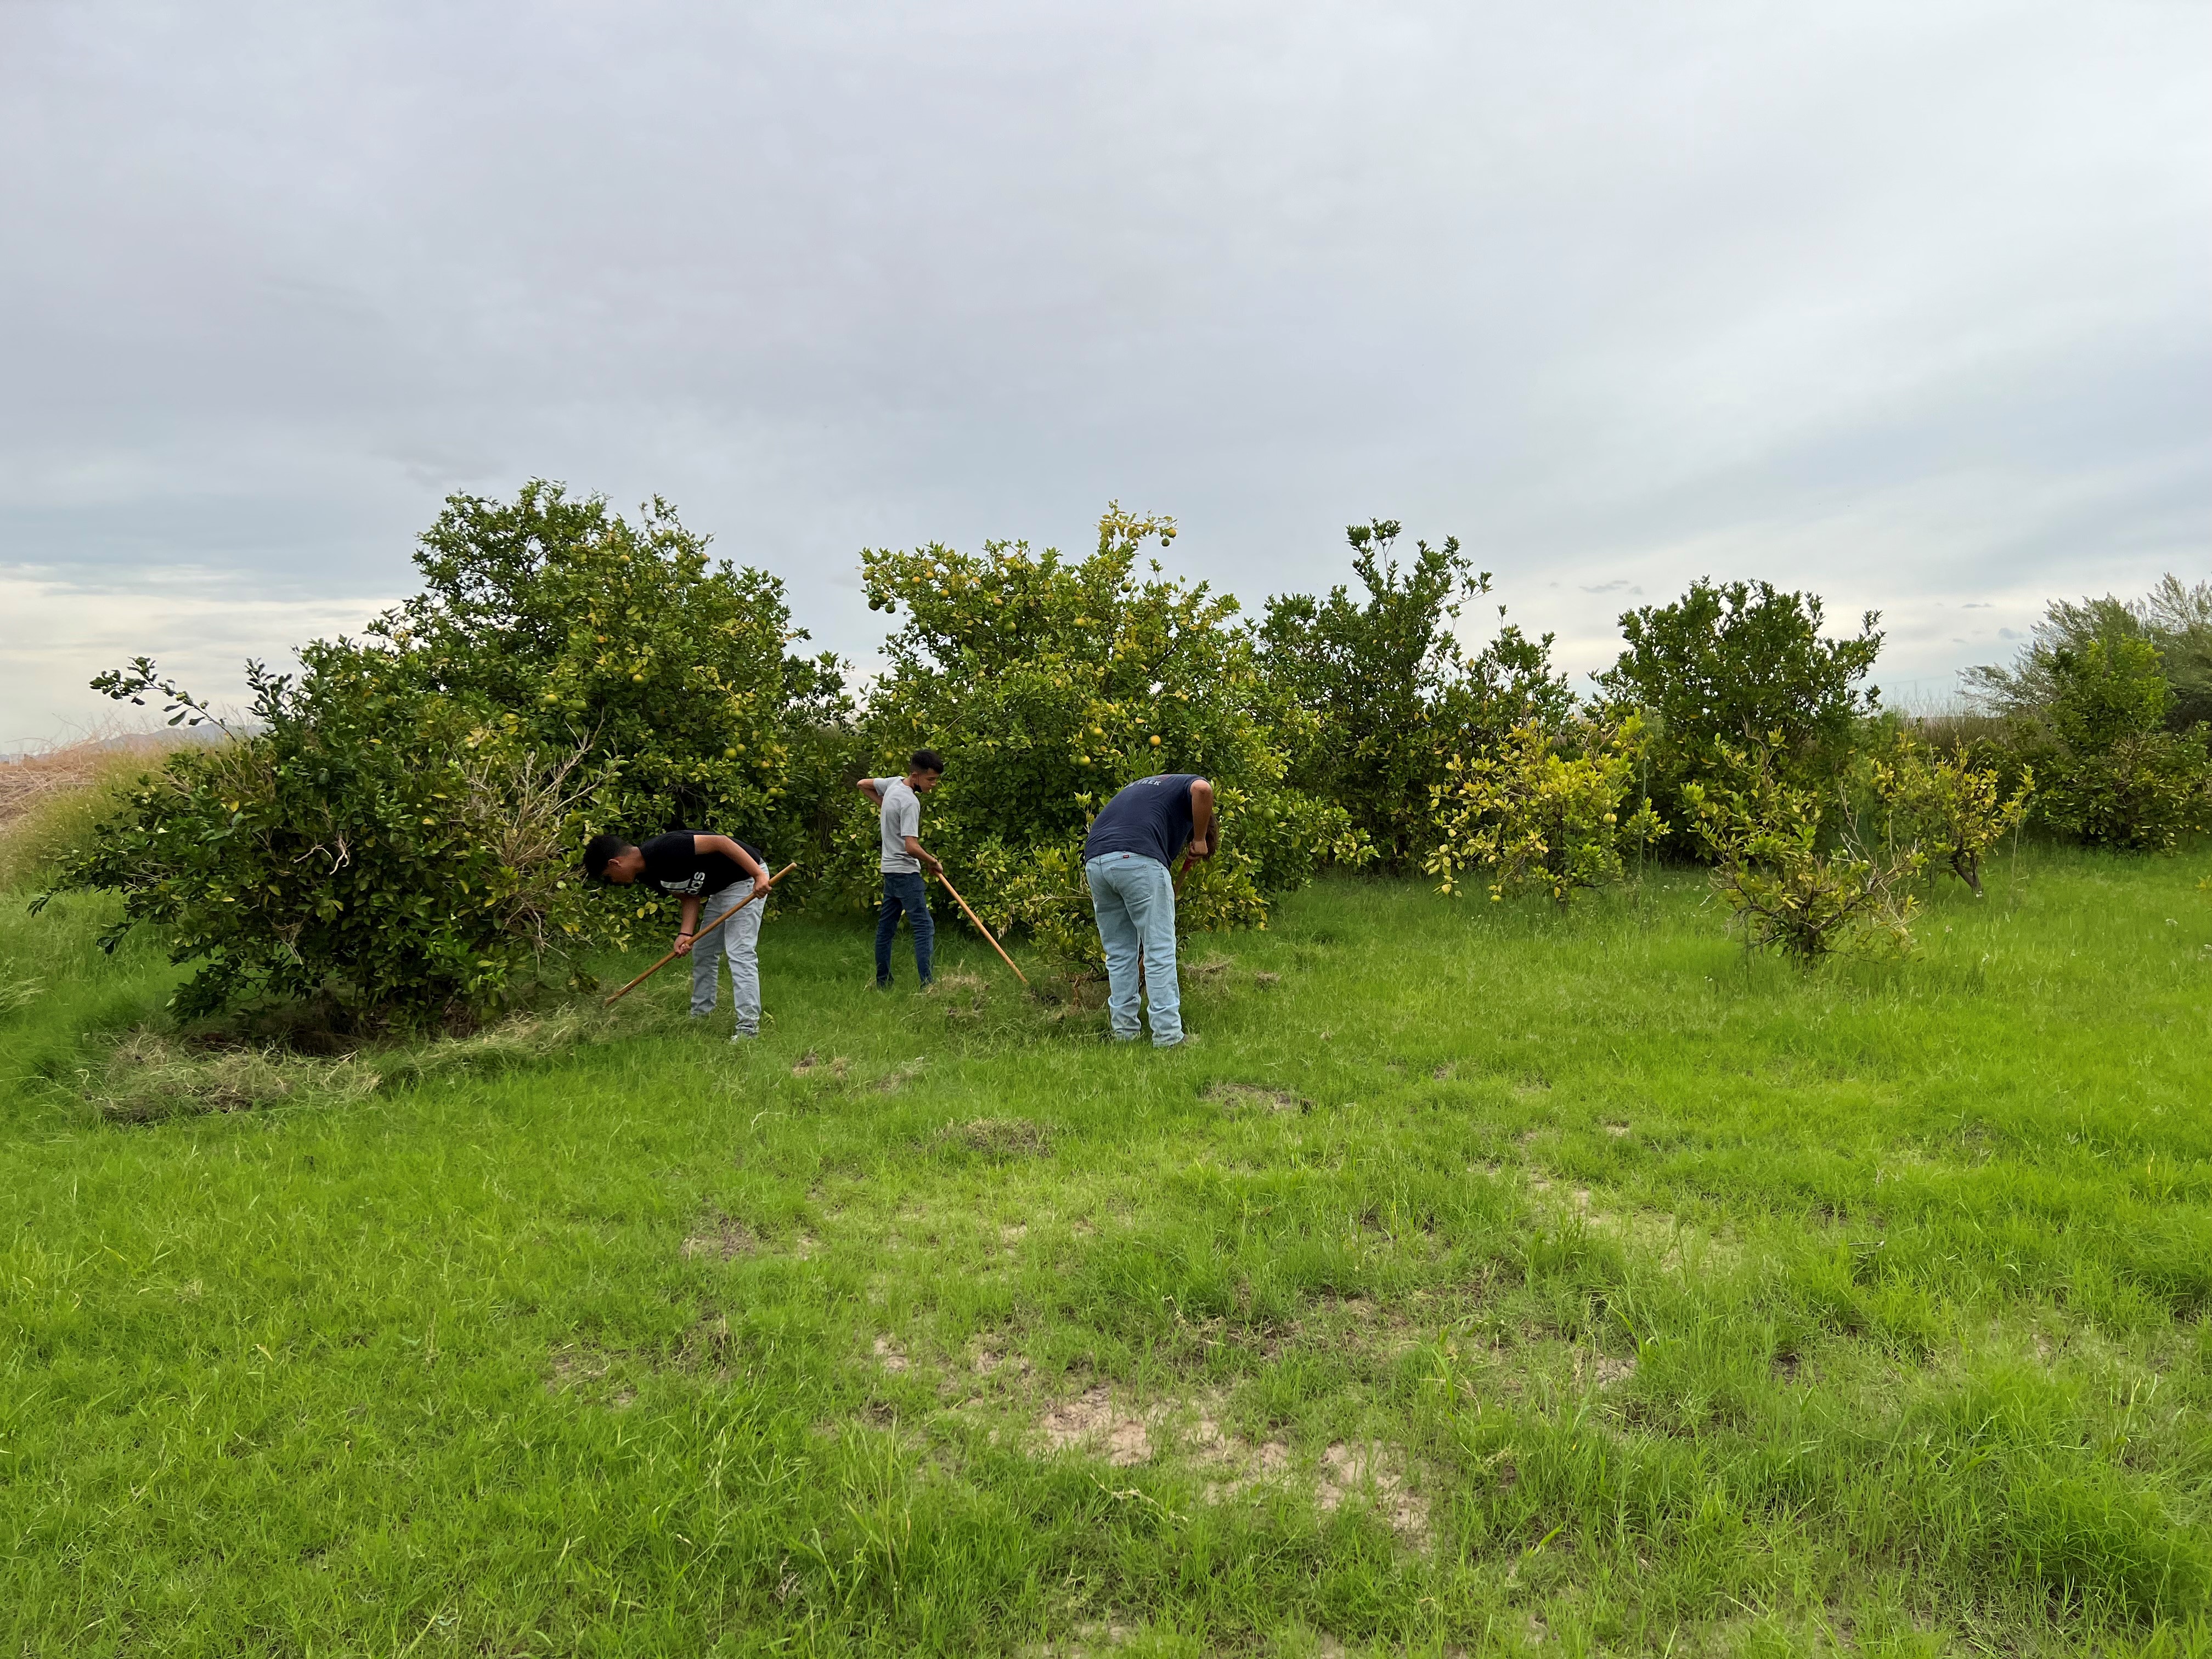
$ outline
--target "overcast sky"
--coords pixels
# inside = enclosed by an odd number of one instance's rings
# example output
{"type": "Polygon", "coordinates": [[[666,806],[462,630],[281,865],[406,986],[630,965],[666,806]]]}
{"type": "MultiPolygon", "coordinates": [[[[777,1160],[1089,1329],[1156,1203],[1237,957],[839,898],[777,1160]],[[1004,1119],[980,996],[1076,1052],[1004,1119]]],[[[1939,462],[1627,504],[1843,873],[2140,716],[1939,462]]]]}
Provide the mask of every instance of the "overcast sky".
{"type": "Polygon", "coordinates": [[[2201,3],[655,3],[146,5],[0,1],[0,750],[76,731],[108,709],[82,682],[142,650],[208,691],[234,695],[239,659],[358,623],[410,586],[410,544],[450,490],[506,493],[535,473],[629,503],[659,492],[729,556],[775,571],[819,641],[865,660],[881,631],[859,594],[858,549],[1006,536],[1082,549],[1106,500],[1180,517],[1171,567],[1260,599],[1344,579],[1343,525],[1378,514],[1467,543],[1520,621],[1559,633],[1562,662],[1579,672],[1611,659],[1617,612],[1710,573],[1814,588],[1838,622],[1881,608],[1892,693],[1941,695],[1960,665],[2002,657],[2051,594],[2142,590],[2162,570],[2212,575],[2212,9],[2201,3]]]}

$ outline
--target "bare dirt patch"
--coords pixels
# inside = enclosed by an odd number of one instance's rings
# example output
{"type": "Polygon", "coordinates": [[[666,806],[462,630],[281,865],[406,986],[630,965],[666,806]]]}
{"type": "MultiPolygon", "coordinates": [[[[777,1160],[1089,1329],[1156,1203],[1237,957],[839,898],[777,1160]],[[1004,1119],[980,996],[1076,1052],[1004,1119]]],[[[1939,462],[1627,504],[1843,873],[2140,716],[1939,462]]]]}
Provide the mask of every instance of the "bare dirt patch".
{"type": "Polygon", "coordinates": [[[1285,1475],[1291,1465],[1290,1448],[1275,1438],[1256,1443],[1225,1431],[1210,1413],[1200,1414],[1189,1437],[1199,1461],[1220,1474],[1220,1478],[1210,1480],[1200,1495],[1204,1503],[1217,1504],[1232,1501],[1256,1487],[1285,1475]]]}
{"type": "Polygon", "coordinates": [[[1290,1091],[1257,1085],[1233,1082],[1218,1082],[1206,1090],[1204,1097],[1230,1112],[1263,1112],[1282,1115],[1309,1113],[1312,1109],[1311,1102],[1290,1091]]]}
{"type": "Polygon", "coordinates": [[[1379,1443],[1334,1443],[1324,1451],[1316,1487],[1316,1502],[1323,1513],[1334,1513],[1349,1503],[1366,1502],[1401,1539],[1425,1547],[1430,1537],[1428,1500],[1406,1487],[1402,1459],[1379,1443]]]}
{"type": "Polygon", "coordinates": [[[1587,1382],[1601,1390],[1611,1388],[1632,1377],[1637,1370],[1638,1361],[1634,1357],[1622,1357],[1587,1351],[1578,1347],[1574,1352],[1573,1366],[1577,1383],[1587,1382]]]}
{"type": "Polygon", "coordinates": [[[990,1376],[1003,1371],[1010,1377],[1017,1380],[1028,1376],[1031,1369],[1030,1363],[1024,1356],[1007,1354],[996,1340],[987,1340],[977,1350],[972,1363],[972,1370],[980,1376],[990,1376]]]}
{"type": "Polygon", "coordinates": [[[895,1093],[921,1075],[927,1064],[926,1057],[917,1057],[904,1065],[880,1076],[872,1085],[878,1092],[887,1094],[895,1093]]]}
{"type": "Polygon", "coordinates": [[[1149,1461],[1153,1452],[1146,1420],[1118,1408],[1109,1389],[1098,1384],[1075,1399],[1054,1406],[1039,1416],[1035,1426],[1054,1452],[1074,1449],[1101,1450],[1109,1465],[1124,1468],[1149,1461]]]}
{"type": "Polygon", "coordinates": [[[836,1057],[825,1061],[822,1060],[815,1051],[809,1049],[792,1068],[792,1076],[802,1078],[823,1073],[833,1080],[842,1081],[848,1073],[851,1062],[844,1057],[836,1057]]]}
{"type": "Polygon", "coordinates": [[[757,1245],[754,1234],[741,1223],[725,1216],[711,1215],[700,1231],[684,1239],[681,1254],[688,1260],[707,1257],[729,1261],[750,1253],[757,1245]]]}
{"type": "Polygon", "coordinates": [[[879,1335],[875,1339],[872,1350],[875,1358],[883,1370],[892,1374],[902,1373],[909,1369],[910,1362],[902,1346],[888,1335],[879,1335]]]}

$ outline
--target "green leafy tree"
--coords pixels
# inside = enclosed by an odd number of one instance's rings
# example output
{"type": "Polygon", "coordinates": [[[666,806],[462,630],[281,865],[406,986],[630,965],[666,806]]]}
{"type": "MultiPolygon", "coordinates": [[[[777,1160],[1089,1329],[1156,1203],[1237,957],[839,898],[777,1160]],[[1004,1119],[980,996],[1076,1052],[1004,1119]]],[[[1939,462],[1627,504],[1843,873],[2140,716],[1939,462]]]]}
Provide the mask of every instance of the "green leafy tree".
{"type": "Polygon", "coordinates": [[[417,547],[423,590],[372,625],[371,635],[390,642],[394,679],[501,713],[522,740],[544,747],[584,747],[619,767],[594,804],[604,826],[642,834],[675,827],[720,827],[767,842],[804,842],[818,794],[793,799],[793,767],[803,750],[817,774],[842,758],[833,740],[828,762],[817,751],[850,721],[835,657],[794,658],[787,648],[806,635],[793,627],[781,581],[758,570],[709,560],[707,538],[688,530],[658,497],[632,522],[611,511],[604,497],[571,498],[560,484],[532,480],[509,502],[454,495],[417,547]]]}
{"type": "Polygon", "coordinates": [[[1771,732],[1762,741],[1740,745],[1718,741],[1707,777],[1682,787],[1694,832],[1714,861],[1711,880],[1751,949],[1774,949],[1804,967],[1839,951],[1911,950],[1910,922],[1917,905],[1908,884],[1925,861],[1918,846],[1875,848],[1847,830],[1838,845],[1827,845],[1822,832],[1826,806],[1819,792],[1791,782],[1783,763],[1783,736],[1771,732]]]}
{"type": "MultiPolygon", "coordinates": [[[[164,925],[173,960],[198,966],[174,1001],[189,1016],[253,1000],[325,997],[362,1024],[406,1024],[477,1014],[520,998],[539,982],[544,966],[592,927],[573,868],[575,818],[586,794],[602,781],[574,751],[541,750],[517,734],[515,723],[392,676],[387,653],[340,641],[307,647],[297,679],[249,665],[252,720],[220,743],[173,751],[68,863],[60,886],[119,890],[125,914],[101,941],[106,949],[138,922],[164,925]]],[[[94,684],[119,699],[166,694],[173,720],[200,724],[206,708],[140,660],[94,684]]]]}
{"type": "Polygon", "coordinates": [[[1430,801],[1455,750],[1471,752],[1533,718],[1550,726],[1565,719],[1572,702],[1563,677],[1550,669],[1550,635],[1533,641],[1509,623],[1484,650],[1469,657],[1453,632],[1465,600],[1490,592],[1490,574],[1474,572],[1453,537],[1437,548],[1422,540],[1403,568],[1391,555],[1402,526],[1380,520],[1346,530],[1363,599],[1340,584],[1323,598],[1297,593],[1270,599],[1257,634],[1261,662],[1273,689],[1305,718],[1291,726],[1289,781],[1342,805],[1391,870],[1410,867],[1434,844],[1430,801]]]}
{"type": "Polygon", "coordinates": [[[2093,638],[2077,650],[2068,645],[2053,650],[2049,665],[2049,702],[2016,721],[2015,747],[2043,778],[2040,813],[2051,824],[2089,844],[2136,850],[2169,850],[2185,835],[2212,827],[2212,757],[2203,726],[2177,733],[2166,725],[2174,694],[2163,670],[2159,649],[2148,640],[2093,638]]]}
{"type": "Polygon", "coordinates": [[[1577,891],[1622,878],[1625,852],[1653,842],[1667,830],[1648,798],[1629,811],[1644,732],[1637,716],[1618,723],[1585,717],[1563,730],[1531,720],[1514,728],[1495,746],[1469,757],[1451,757],[1446,782],[1432,791],[1436,844],[1425,866],[1448,895],[1463,890],[1462,870],[1487,869],[1492,902],[1531,887],[1542,890],[1564,908],[1577,891]]]}
{"type": "Polygon", "coordinates": [[[1817,595],[1781,592],[1765,581],[1717,584],[1702,578],[1673,605],[1640,607],[1620,617],[1626,647],[1613,667],[1596,678],[1608,698],[1644,712],[1656,727],[1651,766],[1653,793],[1668,815],[1686,827],[1696,819],[1684,791],[1688,783],[1710,775],[1722,744],[1765,745],[1773,766],[1795,783],[1810,787],[1825,809],[1851,755],[1858,722],[1875,708],[1879,693],[1864,684],[1882,642],[1878,612],[1867,611],[1856,637],[1823,637],[1824,604],[1817,595]]]}
{"type": "Polygon", "coordinates": [[[2057,661],[2062,652],[2078,660],[2089,644],[2101,642],[2108,651],[2130,641],[2145,641],[2155,647],[2173,695],[2163,719],[2167,730],[2180,732],[2212,720],[2212,580],[2189,586],[2170,573],[2143,599],[2124,601],[2113,595],[2079,601],[2053,600],[2012,665],[1970,668],[1963,676],[1969,696],[1997,714],[2034,720],[2059,699],[2064,678],[2057,661]]]}
{"type": "MultiPolygon", "coordinates": [[[[1203,773],[1214,781],[1224,844],[1185,878],[1178,921],[1199,928],[1263,922],[1266,891],[1301,883],[1325,860],[1358,860],[1366,847],[1340,809],[1285,787],[1278,727],[1291,713],[1271,708],[1248,634],[1236,626],[1234,598],[1135,568],[1142,545],[1173,542],[1172,520],[1134,516],[1113,505],[1101,520],[1095,553],[1077,561],[1021,543],[991,542],[976,556],[933,544],[913,551],[866,550],[861,563],[871,607],[903,617],[885,646],[886,671],[870,692],[863,727],[874,766],[902,770],[909,750],[927,744],[947,755],[951,766],[927,810],[926,843],[948,862],[963,894],[992,927],[1024,925],[1073,957],[1094,954],[1079,851],[1091,817],[1126,782],[1168,770],[1203,773]]],[[[855,794],[844,884],[855,894],[872,887],[874,833],[855,794]]]]}

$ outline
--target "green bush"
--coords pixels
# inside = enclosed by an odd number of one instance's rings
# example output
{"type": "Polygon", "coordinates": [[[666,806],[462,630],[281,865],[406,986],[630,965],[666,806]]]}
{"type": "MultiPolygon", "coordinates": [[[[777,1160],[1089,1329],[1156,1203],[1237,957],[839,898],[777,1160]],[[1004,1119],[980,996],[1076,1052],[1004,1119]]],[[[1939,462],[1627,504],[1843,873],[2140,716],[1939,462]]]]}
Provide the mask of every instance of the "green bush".
{"type": "MultiPolygon", "coordinates": [[[[395,676],[388,653],[341,641],[307,647],[298,679],[249,665],[252,723],[222,744],[173,752],[66,865],[61,886],[119,890],[125,914],[102,941],[108,950],[135,923],[163,924],[173,961],[200,964],[174,1000],[188,1017],[251,1000],[325,997],[361,1023],[404,1024],[473,1015],[514,1000],[537,983],[542,962],[584,933],[589,922],[572,864],[580,805],[600,779],[582,769],[580,755],[551,756],[527,743],[509,722],[395,676]]],[[[141,660],[94,684],[133,701],[160,689],[179,720],[200,709],[141,660]]]]}
{"type": "Polygon", "coordinates": [[[1524,889],[1540,888],[1564,908],[1578,890],[1621,878],[1625,851],[1657,841],[1668,830],[1646,798],[1634,812],[1628,810],[1644,734],[1632,714],[1620,724],[1585,718],[1559,732],[1532,720],[1513,729],[1498,745],[1470,757],[1453,757],[1448,763],[1448,781],[1432,793],[1437,844],[1425,866],[1448,895],[1462,890],[1461,869],[1489,869],[1492,902],[1524,889]]]}
{"type": "Polygon", "coordinates": [[[758,570],[709,562],[707,538],[684,529],[666,503],[655,498],[634,525],[610,510],[604,498],[570,499],[560,485],[533,480],[510,502],[453,495],[415,555],[425,588],[370,627],[392,648],[386,671],[393,680],[497,713],[516,738],[548,753],[582,749],[617,767],[593,802],[594,826],[641,836],[675,827],[713,829],[794,849],[807,840],[819,795],[822,747],[849,712],[835,657],[788,657],[786,647],[806,635],[793,627],[781,581],[758,570]],[[794,767],[808,771],[794,792],[794,767]]]}
{"type": "Polygon", "coordinates": [[[1682,786],[1693,832],[1715,863],[1711,880],[1751,948],[1775,949],[1804,967],[1840,950],[1911,949],[1910,921],[1917,906],[1907,885],[1926,860],[1917,846],[1873,848],[1846,831],[1839,845],[1823,848],[1826,805],[1818,792],[1793,784],[1785,772],[1783,735],[1775,732],[1761,742],[1740,746],[1717,742],[1706,779],[1682,786]]]}
{"type": "MultiPolygon", "coordinates": [[[[1200,772],[1214,781],[1224,844],[1185,878],[1178,921],[1194,929],[1263,922],[1266,891],[1302,884],[1325,860],[1357,864],[1369,850],[1341,809],[1285,786],[1279,729],[1300,715],[1272,705],[1249,635],[1233,625],[1237,602],[1202,585],[1138,576],[1133,567],[1142,544],[1173,541],[1172,520],[1130,515],[1114,505],[1101,520],[1096,552],[1080,561],[1000,541],[972,556],[933,544],[914,551],[866,550],[861,563],[871,607],[904,617],[884,648],[888,668],[872,692],[864,726],[870,760],[881,774],[903,770],[908,752],[925,744],[946,755],[950,768],[926,811],[924,842],[945,860],[962,892],[993,928],[1024,925],[1053,947],[1083,960],[1096,953],[1079,852],[1091,817],[1126,782],[1166,771],[1200,772]]],[[[848,892],[872,890],[877,841],[864,799],[853,793],[840,873],[848,892]]]]}
{"type": "Polygon", "coordinates": [[[2078,659],[2092,642],[2102,642],[2108,649],[2136,640],[2155,647],[2173,695],[2164,716],[2166,729],[2180,733],[2200,723],[2212,722],[2212,580],[2189,586],[2170,573],[2145,598],[2127,602],[2112,595],[2075,602],[2054,599],[2012,665],[1977,666],[1964,675],[1970,694],[1984,708],[2001,715],[2038,717],[2059,698],[2063,678],[2057,661],[2062,652],[2078,659]]]}
{"type": "Polygon", "coordinates": [[[1509,623],[1484,651],[1469,657],[1451,629],[1465,599],[1489,592],[1489,573],[1474,573],[1453,538],[1437,549],[1422,541],[1403,572],[1390,553],[1401,528],[1396,521],[1376,520],[1346,531],[1365,599],[1355,601],[1340,584],[1323,598],[1299,594],[1271,598],[1257,635],[1264,670],[1277,693],[1305,718],[1286,728],[1290,783],[1342,806],[1392,871],[1413,867],[1436,843],[1431,797],[1445,781],[1449,757],[1485,749],[1527,720],[1552,727],[1565,719],[1572,701],[1565,680],[1549,666],[1550,635],[1533,641],[1509,623]]]}
{"type": "Polygon", "coordinates": [[[1783,780],[1814,793],[1826,809],[1854,750],[1861,722],[1877,706],[1878,692],[1863,684],[1880,650],[1879,612],[1866,612],[1857,636],[1838,640],[1822,637],[1823,603],[1817,595],[1778,591],[1767,582],[1713,583],[1701,578],[1678,602],[1627,611],[1620,619],[1626,646],[1613,667],[1595,678],[1605,693],[1618,703],[1643,711],[1654,726],[1650,783],[1662,810],[1686,832],[1698,818],[1685,790],[1689,783],[1710,779],[1723,745],[1758,745],[1783,780]]]}
{"type": "Polygon", "coordinates": [[[1982,897],[1981,872],[1984,854],[2007,834],[2018,831],[2037,789],[2033,768],[2022,768],[2015,787],[2006,795],[1997,768],[1979,766],[1965,751],[1935,752],[1900,730],[1887,754],[1869,753],[1866,758],[1866,782],[1885,816],[1887,845],[1917,848],[1934,868],[1949,872],[1982,897]]]}
{"type": "Polygon", "coordinates": [[[2079,648],[2059,647],[2048,664],[2049,701],[2038,712],[2020,717],[2016,748],[2042,778],[2040,811],[2048,823],[2087,843],[2136,850],[2168,850],[2185,834],[2212,827],[2212,758],[2204,726],[2175,732],[2166,726],[2174,696],[2156,647],[2145,639],[2091,639],[2079,648]]]}

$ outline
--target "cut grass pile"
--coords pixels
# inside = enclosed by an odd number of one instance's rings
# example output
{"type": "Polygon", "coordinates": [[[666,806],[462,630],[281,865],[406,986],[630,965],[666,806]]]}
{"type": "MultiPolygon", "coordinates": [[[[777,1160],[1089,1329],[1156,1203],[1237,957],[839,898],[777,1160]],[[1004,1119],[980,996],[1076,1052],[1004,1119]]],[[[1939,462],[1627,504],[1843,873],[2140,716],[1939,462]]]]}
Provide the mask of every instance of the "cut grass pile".
{"type": "Polygon", "coordinates": [[[1938,894],[1916,961],[1798,973],[1741,957],[1690,874],[1574,914],[1449,903],[1413,886],[1332,882],[1285,902],[1270,932],[1203,941],[1187,989],[1193,1048],[1107,1046],[1098,1015],[1020,997],[982,946],[949,941],[948,985],[930,997],[874,994],[863,933],[779,915],[763,935],[768,1034],[749,1047],[678,1020],[686,987],[664,975],[586,1044],[539,1043],[500,1070],[426,1066],[349,1100],[274,1094],[252,1109],[118,1124],[85,1103],[104,1060],[155,1018],[175,976],[148,939],[99,957],[95,901],[0,914],[0,951],[45,993],[0,1014],[7,1063],[0,1162],[0,1651],[33,1653],[2201,1653],[2212,1585],[2212,908],[2193,888],[2209,864],[2045,855],[1982,902],[1938,894]]]}

